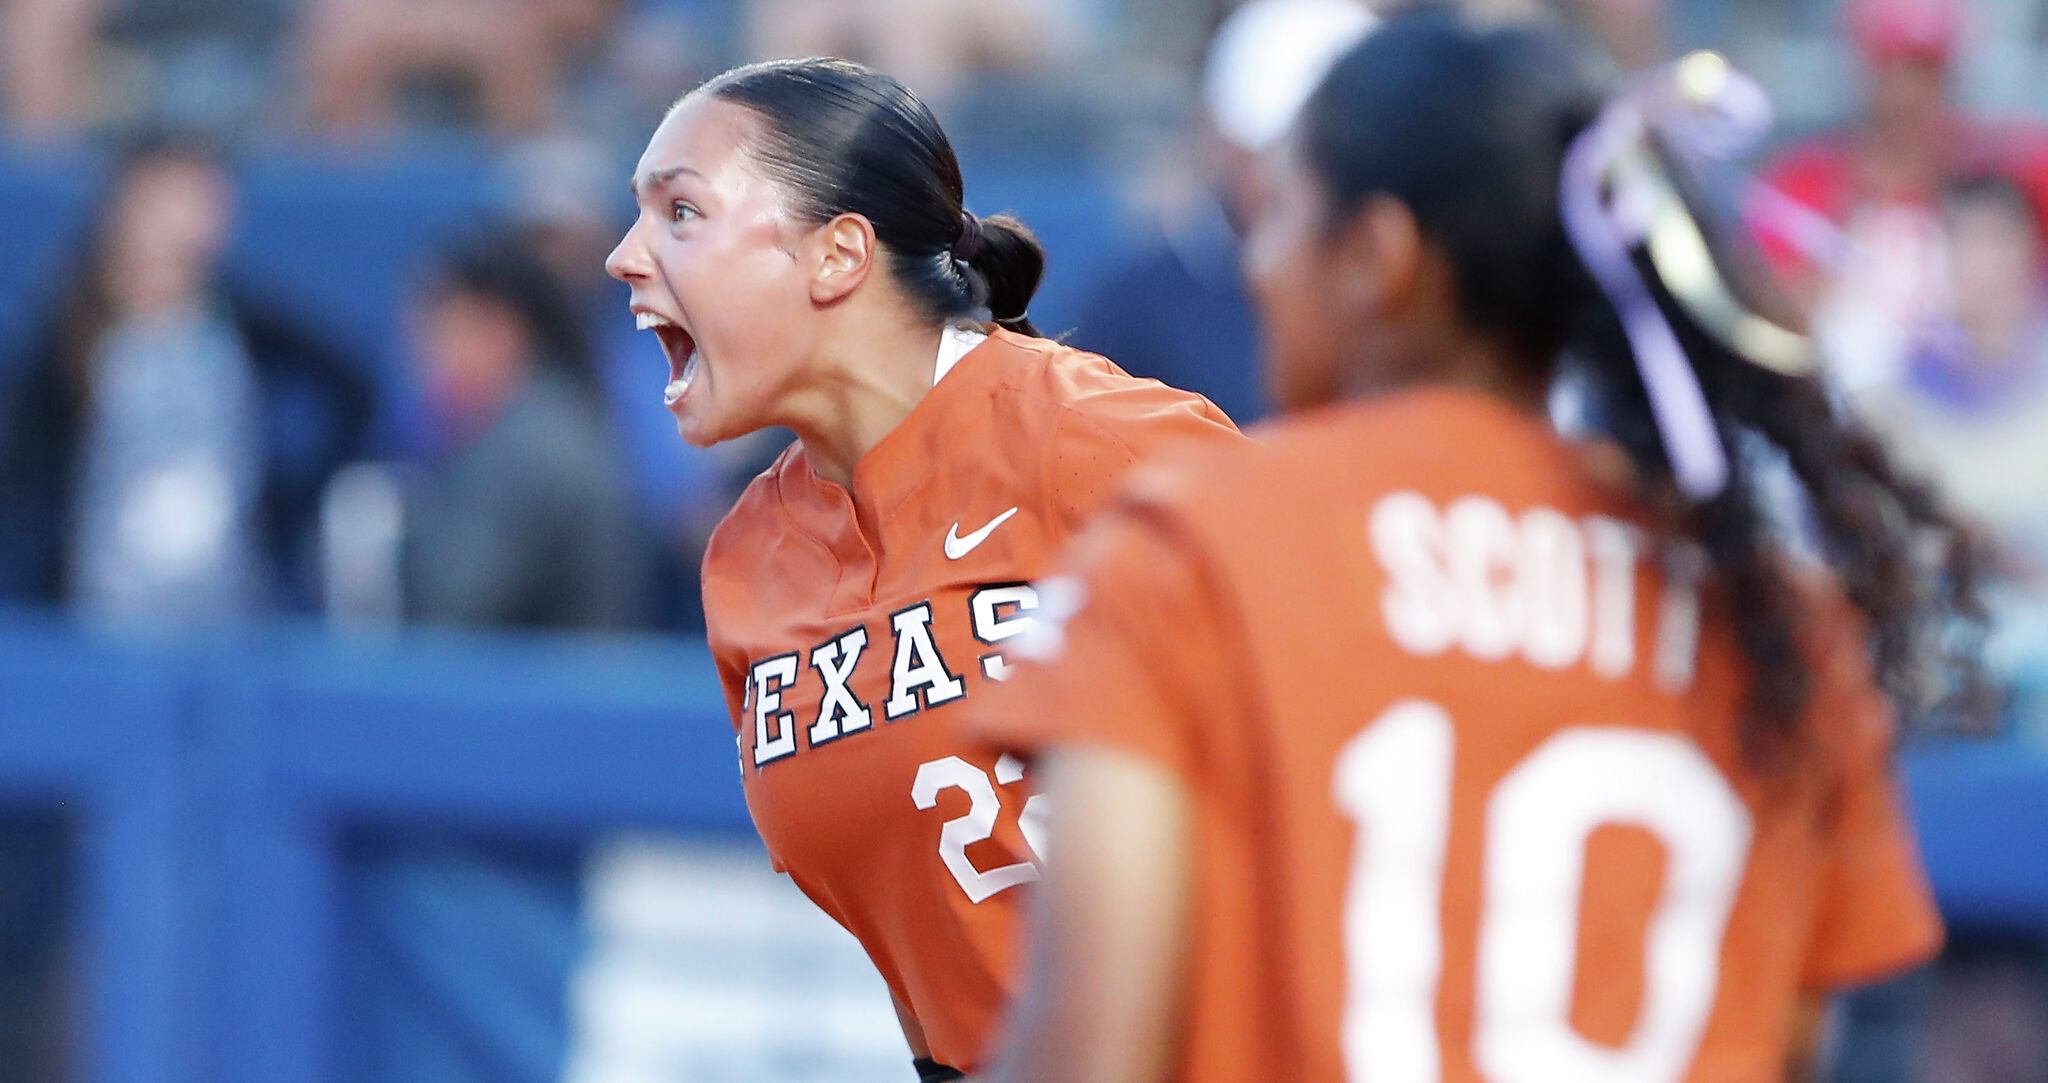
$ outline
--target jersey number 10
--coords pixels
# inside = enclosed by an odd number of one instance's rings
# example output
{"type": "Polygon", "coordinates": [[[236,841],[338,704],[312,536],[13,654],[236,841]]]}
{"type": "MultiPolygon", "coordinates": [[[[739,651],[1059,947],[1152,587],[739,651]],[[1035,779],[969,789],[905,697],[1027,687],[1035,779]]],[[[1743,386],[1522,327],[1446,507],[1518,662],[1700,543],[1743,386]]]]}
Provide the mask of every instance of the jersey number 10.
{"type": "MultiPolygon", "coordinates": [[[[1486,802],[1472,1057],[1489,1083],[1528,1083],[1564,1079],[1592,1083],[1676,1083],[1688,1073],[1716,998],[1721,941],[1745,867],[1753,828],[1751,815],[1725,778],[1693,743],[1678,736],[1636,729],[1586,726],[1565,729],[1548,738],[1501,779],[1486,802]],[[1632,1034],[1620,1049],[1588,1042],[1571,1024],[1586,847],[1593,830],[1605,824],[1636,826],[1653,836],[1668,856],[1661,895],[1647,927],[1642,1003],[1632,1034]]],[[[1433,702],[1398,702],[1345,746],[1336,762],[1335,803],[1358,824],[1343,929],[1347,979],[1341,1043],[1351,1083],[1436,1083],[1442,1072],[1435,1008],[1442,961],[1441,896],[1453,790],[1454,728],[1447,711],[1433,702]]]]}

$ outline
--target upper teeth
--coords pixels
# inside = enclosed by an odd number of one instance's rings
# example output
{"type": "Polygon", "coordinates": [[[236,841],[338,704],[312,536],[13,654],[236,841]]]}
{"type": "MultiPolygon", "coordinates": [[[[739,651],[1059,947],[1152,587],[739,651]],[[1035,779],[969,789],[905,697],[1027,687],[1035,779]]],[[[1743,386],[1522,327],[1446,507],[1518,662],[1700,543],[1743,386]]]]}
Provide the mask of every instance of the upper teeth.
{"type": "Polygon", "coordinates": [[[648,330],[660,327],[671,327],[675,326],[674,322],[663,317],[649,312],[636,312],[636,330],[648,330]]]}

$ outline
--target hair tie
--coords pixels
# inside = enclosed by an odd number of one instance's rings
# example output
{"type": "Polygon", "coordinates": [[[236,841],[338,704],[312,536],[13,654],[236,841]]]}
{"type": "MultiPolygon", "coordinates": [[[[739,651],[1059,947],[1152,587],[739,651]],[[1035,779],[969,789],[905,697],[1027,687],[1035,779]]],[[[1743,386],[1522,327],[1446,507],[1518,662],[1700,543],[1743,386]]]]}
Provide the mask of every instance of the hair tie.
{"type": "Polygon", "coordinates": [[[979,252],[982,245],[982,231],[980,221],[972,214],[963,210],[961,218],[961,232],[951,251],[953,258],[963,263],[970,263],[979,252]]]}

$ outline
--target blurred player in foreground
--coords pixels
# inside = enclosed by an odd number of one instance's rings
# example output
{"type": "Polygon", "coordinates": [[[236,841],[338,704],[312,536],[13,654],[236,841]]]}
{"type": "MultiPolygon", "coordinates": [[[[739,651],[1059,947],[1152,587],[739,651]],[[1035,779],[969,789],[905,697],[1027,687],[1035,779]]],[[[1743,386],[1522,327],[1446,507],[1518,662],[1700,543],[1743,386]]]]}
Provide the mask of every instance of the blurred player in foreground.
{"type": "Polygon", "coordinates": [[[1762,94],[1711,56],[1698,56],[1607,103],[1586,53],[1559,32],[1530,24],[1483,29],[1440,7],[1394,17],[1336,65],[1300,118],[1246,257],[1270,340],[1275,398],[1295,416],[1254,445],[1147,473],[1076,546],[1076,575],[1041,585],[1041,622],[1001,699],[991,727],[1014,748],[1043,751],[1052,831],[1027,988],[991,1079],[1020,1081],[1293,1080],[1651,1083],[1781,1080],[1809,1038],[1820,994],[1926,960],[1943,936],[1887,768],[1892,718],[1880,688],[1903,694],[1944,656],[1929,631],[1972,606],[1968,575],[1935,575],[1914,554],[1945,545],[1961,566],[1971,550],[1926,493],[1896,477],[1875,442],[1837,419],[1796,335],[1740,305],[1711,259],[1680,161],[1767,119],[1762,94]],[[1767,447],[1790,462],[1838,579],[1786,556],[1756,494],[1757,460],[1767,447]],[[1561,354],[1574,357],[1600,404],[1603,441],[1561,439],[1544,413],[1561,354]]]}
{"type": "Polygon", "coordinates": [[[1026,629],[1039,600],[1027,581],[1048,572],[1052,553],[1138,456],[1179,440],[1241,443],[1229,421],[1203,398],[1128,376],[1109,362],[1037,337],[1025,314],[1045,259],[1036,239],[1014,218],[977,219],[964,210],[961,175],[948,141],[928,109],[897,81],[847,62],[815,60],[737,68],[683,98],[653,135],[633,183],[642,213],[608,263],[632,288],[632,311],[659,335],[671,365],[666,400],[686,441],[703,446],[780,424],[799,439],[743,495],[711,540],[703,573],[709,639],[734,719],[748,804],[776,867],[858,938],[888,982],[923,1079],[948,1079],[974,1067],[1012,987],[1020,884],[1036,879],[1021,764],[981,750],[954,707],[1006,675],[997,645],[1026,629]]]}

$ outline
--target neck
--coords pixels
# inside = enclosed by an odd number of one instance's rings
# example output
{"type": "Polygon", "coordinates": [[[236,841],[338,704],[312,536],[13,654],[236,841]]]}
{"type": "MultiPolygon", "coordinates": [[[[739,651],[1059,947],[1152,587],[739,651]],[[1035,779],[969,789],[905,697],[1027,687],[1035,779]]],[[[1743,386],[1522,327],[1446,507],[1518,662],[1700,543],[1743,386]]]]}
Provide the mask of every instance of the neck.
{"type": "Polygon", "coordinates": [[[857,462],[906,419],[932,387],[941,331],[918,322],[886,327],[870,327],[833,335],[827,340],[836,344],[814,369],[820,375],[804,390],[793,396],[785,424],[798,435],[818,477],[850,489],[857,462]]]}
{"type": "Polygon", "coordinates": [[[1358,364],[1350,366],[1340,394],[1347,399],[1367,399],[1399,391],[1429,387],[1458,389],[1488,395],[1535,415],[1545,414],[1548,404],[1547,368],[1518,357],[1513,350],[1489,337],[1471,333],[1450,333],[1427,342],[1417,339],[1397,349],[1405,364],[1358,364]]]}

